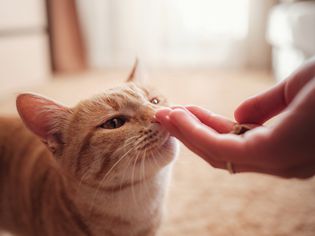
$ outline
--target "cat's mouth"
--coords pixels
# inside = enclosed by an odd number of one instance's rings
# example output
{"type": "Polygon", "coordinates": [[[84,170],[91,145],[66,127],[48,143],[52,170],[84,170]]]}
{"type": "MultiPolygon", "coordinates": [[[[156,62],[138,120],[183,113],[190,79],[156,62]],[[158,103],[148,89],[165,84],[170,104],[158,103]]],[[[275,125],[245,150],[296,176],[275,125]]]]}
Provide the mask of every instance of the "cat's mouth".
{"type": "Polygon", "coordinates": [[[141,136],[135,144],[136,146],[136,154],[137,158],[136,163],[143,163],[142,160],[151,161],[151,159],[154,163],[154,167],[158,164],[160,166],[168,165],[167,164],[172,161],[175,156],[177,148],[176,141],[174,137],[170,136],[170,133],[159,124],[153,123],[151,126],[139,132],[140,136],[141,136]]]}
{"type": "Polygon", "coordinates": [[[168,141],[170,137],[169,133],[165,130],[154,130],[153,132],[151,129],[143,139],[141,143],[140,143],[138,147],[138,151],[141,151],[152,152],[162,148],[167,142],[168,141]]]}

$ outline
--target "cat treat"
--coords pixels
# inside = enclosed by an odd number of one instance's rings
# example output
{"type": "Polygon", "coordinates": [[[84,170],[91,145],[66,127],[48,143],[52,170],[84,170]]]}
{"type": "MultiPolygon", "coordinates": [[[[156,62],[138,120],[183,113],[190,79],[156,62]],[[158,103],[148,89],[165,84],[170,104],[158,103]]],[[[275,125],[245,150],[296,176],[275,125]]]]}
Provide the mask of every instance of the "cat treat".
{"type": "Polygon", "coordinates": [[[232,131],[231,132],[232,134],[241,135],[252,129],[253,128],[249,125],[244,124],[240,124],[236,123],[234,126],[232,131]]]}

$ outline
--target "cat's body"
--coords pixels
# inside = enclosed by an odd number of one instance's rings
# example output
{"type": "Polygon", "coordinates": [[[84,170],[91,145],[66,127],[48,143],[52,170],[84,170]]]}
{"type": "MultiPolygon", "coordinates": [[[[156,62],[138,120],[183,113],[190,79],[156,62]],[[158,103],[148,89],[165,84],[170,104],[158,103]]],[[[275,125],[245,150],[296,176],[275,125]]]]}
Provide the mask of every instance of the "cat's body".
{"type": "Polygon", "coordinates": [[[19,235],[95,235],[118,236],[154,236],[160,223],[163,209],[162,205],[169,176],[170,168],[176,152],[175,142],[166,131],[153,121],[154,112],[157,107],[157,97],[132,82],[99,96],[82,102],[74,108],[69,109],[36,95],[25,94],[18,97],[17,106],[22,119],[31,132],[24,126],[21,120],[12,118],[0,118],[0,229],[8,230],[19,235]],[[41,141],[33,133],[40,137],[41,141]]]}
{"type": "Polygon", "coordinates": [[[73,203],[70,196],[71,192],[63,178],[59,167],[51,154],[40,140],[26,128],[20,119],[16,118],[0,118],[0,146],[1,144],[0,156],[0,229],[4,229],[19,235],[59,235],[60,231],[64,235],[76,235],[81,230],[77,230],[77,223],[74,216],[77,212],[72,211],[73,216],[68,215],[71,211],[69,202],[73,203]],[[64,219],[60,222],[60,218],[64,219]]]}

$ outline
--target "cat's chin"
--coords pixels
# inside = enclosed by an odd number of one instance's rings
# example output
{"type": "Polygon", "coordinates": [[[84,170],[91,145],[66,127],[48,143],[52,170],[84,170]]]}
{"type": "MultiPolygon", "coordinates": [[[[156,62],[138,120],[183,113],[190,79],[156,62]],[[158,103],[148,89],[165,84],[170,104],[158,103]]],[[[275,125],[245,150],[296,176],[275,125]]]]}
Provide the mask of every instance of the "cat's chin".
{"type": "Polygon", "coordinates": [[[152,153],[150,158],[154,158],[154,161],[158,163],[159,163],[160,166],[164,166],[168,164],[174,160],[176,158],[178,150],[178,144],[177,140],[173,137],[168,135],[167,138],[165,138],[164,142],[161,143],[161,145],[155,147],[153,151],[152,149],[152,153]]]}
{"type": "Polygon", "coordinates": [[[166,151],[172,152],[175,155],[177,151],[178,142],[177,142],[176,138],[175,138],[172,136],[168,136],[161,146],[160,148],[166,151]]]}

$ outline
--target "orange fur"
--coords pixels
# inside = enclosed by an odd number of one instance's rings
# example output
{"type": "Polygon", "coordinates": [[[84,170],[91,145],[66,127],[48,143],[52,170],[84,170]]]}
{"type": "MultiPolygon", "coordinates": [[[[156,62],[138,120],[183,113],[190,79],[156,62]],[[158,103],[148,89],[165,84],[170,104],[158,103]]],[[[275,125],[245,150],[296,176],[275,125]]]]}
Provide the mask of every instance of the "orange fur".
{"type": "Polygon", "coordinates": [[[166,105],[166,100],[134,82],[134,69],[126,84],[90,99],[80,102],[75,108],[67,108],[48,99],[36,95],[28,94],[20,95],[17,100],[17,107],[26,129],[21,120],[16,118],[0,118],[0,229],[8,230],[18,235],[83,235],[144,236],[155,235],[161,220],[163,201],[171,165],[176,153],[176,143],[163,128],[152,120],[157,107],[166,105]],[[121,127],[110,129],[102,125],[113,118],[122,116],[126,121],[121,127]],[[160,98],[160,104],[153,104],[149,101],[154,97],[160,98]]]}

